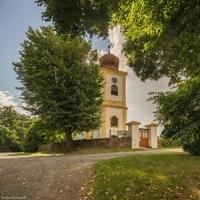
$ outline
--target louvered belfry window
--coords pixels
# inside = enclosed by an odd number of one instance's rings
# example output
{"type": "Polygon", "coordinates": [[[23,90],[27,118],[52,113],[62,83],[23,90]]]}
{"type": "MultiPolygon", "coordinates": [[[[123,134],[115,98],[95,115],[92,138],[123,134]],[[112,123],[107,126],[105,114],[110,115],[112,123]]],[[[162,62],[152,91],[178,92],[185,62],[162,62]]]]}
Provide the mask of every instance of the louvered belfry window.
{"type": "Polygon", "coordinates": [[[111,95],[115,95],[118,96],[118,87],[116,85],[112,85],[111,88],[111,95]]]}

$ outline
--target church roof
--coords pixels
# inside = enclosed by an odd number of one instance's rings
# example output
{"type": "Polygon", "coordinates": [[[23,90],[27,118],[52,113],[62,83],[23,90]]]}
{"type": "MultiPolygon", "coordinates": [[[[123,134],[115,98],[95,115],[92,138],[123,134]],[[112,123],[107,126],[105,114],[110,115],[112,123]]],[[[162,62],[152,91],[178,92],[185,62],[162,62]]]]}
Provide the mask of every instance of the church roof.
{"type": "MultiPolygon", "coordinates": [[[[116,56],[110,53],[110,49],[109,49],[107,54],[103,55],[99,60],[100,66],[103,67],[111,69],[118,70],[119,68],[119,58],[116,56]]],[[[110,46],[107,47],[110,48],[110,46]]]]}

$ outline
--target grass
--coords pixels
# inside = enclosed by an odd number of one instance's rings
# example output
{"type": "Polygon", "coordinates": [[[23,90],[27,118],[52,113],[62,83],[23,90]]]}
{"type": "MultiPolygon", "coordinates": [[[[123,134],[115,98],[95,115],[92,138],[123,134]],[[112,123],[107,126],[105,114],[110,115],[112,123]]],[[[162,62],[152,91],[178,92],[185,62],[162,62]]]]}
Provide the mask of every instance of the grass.
{"type": "Polygon", "coordinates": [[[65,154],[59,153],[61,154],[57,153],[43,153],[39,152],[33,153],[18,152],[17,153],[18,155],[27,156],[60,156],[65,154]]]}
{"type": "Polygon", "coordinates": [[[183,147],[181,146],[176,146],[174,147],[162,147],[156,148],[153,150],[158,150],[171,149],[183,149],[183,147]]]}
{"type": "Polygon", "coordinates": [[[109,153],[125,152],[143,151],[145,150],[143,148],[129,149],[114,149],[98,148],[81,148],[77,149],[77,151],[74,151],[69,154],[94,154],[109,153]]]}
{"type": "Polygon", "coordinates": [[[72,155],[89,154],[94,154],[107,153],[124,152],[128,152],[141,151],[145,150],[143,148],[133,149],[111,149],[95,148],[80,148],[75,151],[73,151],[69,153],[61,153],[49,152],[41,153],[43,152],[29,153],[21,152],[17,153],[20,155],[29,156],[60,156],[65,154],[68,155],[72,155]]]}
{"type": "Polygon", "coordinates": [[[200,157],[190,155],[186,153],[171,153],[169,154],[141,155],[129,156],[121,158],[117,158],[99,162],[94,165],[93,172],[93,179],[90,180],[87,186],[88,190],[87,191],[87,199],[102,200],[143,200],[177,200],[200,199],[200,157]]]}

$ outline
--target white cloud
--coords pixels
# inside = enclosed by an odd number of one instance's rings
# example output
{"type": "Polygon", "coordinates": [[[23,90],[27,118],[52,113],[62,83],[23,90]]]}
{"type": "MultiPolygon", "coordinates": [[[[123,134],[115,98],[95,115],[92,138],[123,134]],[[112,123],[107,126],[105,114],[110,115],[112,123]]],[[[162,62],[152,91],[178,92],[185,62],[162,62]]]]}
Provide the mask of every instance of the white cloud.
{"type": "MultiPolygon", "coordinates": [[[[127,66],[127,61],[125,57],[121,52],[122,48],[122,45],[124,41],[124,37],[121,35],[119,25],[112,30],[109,31],[109,39],[112,44],[111,53],[119,57],[120,61],[120,63],[119,70],[128,72],[127,79],[126,93],[127,95],[127,105],[128,109],[127,114],[127,122],[134,120],[137,121],[141,122],[141,127],[154,121],[154,113],[152,113],[156,110],[155,106],[156,107],[152,102],[148,102],[146,101],[149,97],[148,93],[154,91],[167,91],[171,89],[168,86],[168,79],[166,78],[162,78],[161,80],[157,81],[146,81],[146,83],[141,82],[139,78],[135,76],[135,75],[132,69],[127,66]]],[[[161,126],[158,129],[158,134],[160,134],[161,130],[161,126]]],[[[106,52],[102,51],[101,53],[102,55],[106,52]]]]}
{"type": "Polygon", "coordinates": [[[113,46],[110,51],[112,53],[117,56],[120,60],[119,69],[123,71],[126,71],[128,68],[127,64],[127,60],[122,52],[122,45],[124,42],[125,41],[123,36],[122,35],[120,31],[120,27],[118,24],[118,26],[113,28],[112,31],[110,28],[109,33],[109,39],[113,46]]]}
{"type": "Polygon", "coordinates": [[[11,106],[16,107],[18,106],[18,103],[14,102],[14,98],[13,94],[7,91],[0,91],[0,105],[3,106],[9,106],[13,105],[11,106]]]}
{"type": "Polygon", "coordinates": [[[13,106],[16,111],[22,114],[26,114],[26,111],[25,111],[20,107],[18,103],[15,102],[15,99],[14,94],[11,93],[7,91],[0,91],[0,107],[7,106],[13,106]]]}

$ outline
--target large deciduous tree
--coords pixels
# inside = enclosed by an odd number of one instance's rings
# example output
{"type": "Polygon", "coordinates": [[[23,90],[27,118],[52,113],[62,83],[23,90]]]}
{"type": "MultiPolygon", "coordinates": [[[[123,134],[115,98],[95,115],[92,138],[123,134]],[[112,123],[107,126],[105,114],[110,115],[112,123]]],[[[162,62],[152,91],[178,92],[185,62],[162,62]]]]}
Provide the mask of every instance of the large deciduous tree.
{"type": "Polygon", "coordinates": [[[176,83],[183,77],[194,77],[200,75],[200,56],[200,25],[199,21],[200,17],[200,2],[197,0],[184,0],[180,1],[172,0],[121,0],[88,0],[84,1],[78,0],[72,1],[54,0],[36,0],[39,6],[45,5],[46,9],[43,13],[42,18],[48,21],[52,20],[56,29],[62,33],[67,33],[73,35],[89,33],[95,33],[106,37],[109,25],[121,24],[122,32],[125,37],[125,41],[123,50],[128,60],[128,64],[142,81],[149,79],[156,80],[164,76],[170,77],[170,83],[176,83]]]}
{"type": "MultiPolygon", "coordinates": [[[[176,119],[178,108],[175,103],[179,101],[183,95],[186,99],[195,100],[197,105],[199,96],[195,92],[192,99],[189,93],[188,87],[183,86],[188,84],[195,88],[195,78],[200,76],[200,0],[184,0],[180,1],[172,0],[131,0],[107,1],[101,0],[99,5],[102,3],[108,7],[105,11],[106,15],[98,15],[99,8],[95,6],[91,6],[87,7],[88,1],[90,5],[96,3],[96,0],[67,2],[59,1],[56,3],[51,0],[37,0],[38,5],[46,5],[46,10],[43,14],[43,19],[52,20],[55,24],[55,28],[61,32],[73,35],[85,33],[97,33],[101,36],[106,36],[109,26],[120,24],[122,33],[125,37],[125,41],[123,45],[123,50],[128,60],[128,64],[139,78],[143,81],[148,79],[153,80],[157,80],[163,77],[170,77],[170,84],[177,84],[184,79],[188,80],[177,87],[179,89],[171,94],[161,93],[155,96],[154,100],[158,105],[159,121],[165,126],[164,136],[166,131],[170,133],[181,133],[184,135],[176,134],[183,138],[186,134],[192,134],[191,130],[198,124],[198,117],[196,118],[197,122],[190,120],[183,120],[187,118],[185,114],[186,110],[182,109],[179,114],[184,118],[178,117],[180,126],[176,124],[172,123],[172,118],[176,119]],[[161,116],[165,117],[170,113],[171,121],[165,123],[161,121],[161,116]],[[74,16],[70,24],[63,23],[70,14],[74,16]],[[105,21],[104,26],[100,26],[96,19],[102,19],[105,21]],[[177,113],[174,112],[168,112],[172,106],[177,108],[177,113]],[[90,29],[91,24],[98,28],[90,29]],[[161,112],[165,107],[167,112],[161,112]],[[173,130],[168,127],[173,124],[173,130]],[[186,92],[185,94],[182,92],[184,87],[186,92]],[[174,98],[171,103],[169,98],[174,98]],[[98,17],[93,20],[94,15],[98,17]],[[75,10],[76,5],[79,9],[75,10]],[[62,15],[58,14],[62,11],[62,15]],[[94,14],[90,16],[90,12],[94,14]],[[183,131],[180,127],[184,127],[183,131]]],[[[196,113],[198,106],[192,110],[191,105],[188,107],[191,117],[193,112],[196,113]]],[[[199,141],[197,138],[193,137],[194,141],[199,141]]],[[[184,102],[183,98],[180,102],[184,102]]]]}
{"type": "Polygon", "coordinates": [[[157,109],[155,115],[157,119],[164,128],[162,135],[167,138],[179,139],[184,149],[192,154],[200,155],[200,78],[198,77],[196,78],[192,78],[179,84],[178,89],[174,91],[166,93],[161,92],[157,93],[151,93],[154,95],[150,99],[157,105],[157,109]]]}
{"type": "Polygon", "coordinates": [[[170,79],[170,83],[175,83],[180,81],[184,77],[195,77],[200,75],[200,61],[199,57],[200,53],[200,26],[199,22],[200,10],[200,2],[188,0],[179,1],[171,0],[173,1],[161,0],[156,1],[152,0],[143,0],[135,1],[127,0],[125,4],[121,4],[118,12],[115,16],[114,22],[121,24],[126,41],[124,45],[124,51],[128,59],[128,65],[133,68],[137,76],[141,78],[142,82],[148,79],[157,80],[164,76],[169,77],[170,79]]]}
{"type": "Polygon", "coordinates": [[[114,0],[116,1],[110,0],[72,0],[74,1],[68,0],[36,0],[37,6],[45,6],[46,10],[42,14],[42,18],[46,21],[52,21],[58,33],[66,33],[72,36],[82,35],[91,34],[89,35],[98,34],[104,37],[108,35],[108,29],[110,18],[113,12],[117,10],[119,0],[114,0]]]}
{"type": "Polygon", "coordinates": [[[67,151],[73,150],[72,133],[74,132],[89,131],[98,128],[101,124],[101,114],[103,78],[101,74],[99,65],[93,62],[87,63],[88,53],[91,47],[90,42],[86,42],[82,37],[71,39],[67,36],[57,35],[50,26],[34,31],[30,26],[27,33],[26,32],[27,38],[22,44],[23,49],[20,53],[21,57],[19,62],[13,62],[14,69],[17,74],[17,78],[23,86],[18,88],[18,89],[22,91],[21,95],[27,106],[24,108],[34,115],[40,116],[48,125],[49,129],[66,133],[67,151]]]}

